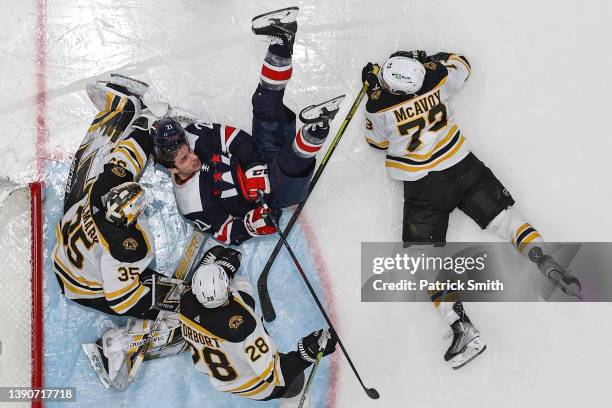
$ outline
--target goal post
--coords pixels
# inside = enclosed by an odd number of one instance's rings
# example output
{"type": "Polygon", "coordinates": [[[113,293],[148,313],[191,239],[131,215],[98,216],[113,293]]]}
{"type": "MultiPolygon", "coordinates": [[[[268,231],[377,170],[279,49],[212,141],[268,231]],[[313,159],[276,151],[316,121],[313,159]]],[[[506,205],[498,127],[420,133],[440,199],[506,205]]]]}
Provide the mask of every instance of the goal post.
{"type": "MultiPolygon", "coordinates": [[[[18,186],[0,179],[0,387],[22,387],[43,388],[43,253],[42,184],[38,182],[31,183],[25,186],[18,186]]],[[[23,403],[10,403],[16,407],[21,406],[42,407],[41,402],[23,403]]]]}

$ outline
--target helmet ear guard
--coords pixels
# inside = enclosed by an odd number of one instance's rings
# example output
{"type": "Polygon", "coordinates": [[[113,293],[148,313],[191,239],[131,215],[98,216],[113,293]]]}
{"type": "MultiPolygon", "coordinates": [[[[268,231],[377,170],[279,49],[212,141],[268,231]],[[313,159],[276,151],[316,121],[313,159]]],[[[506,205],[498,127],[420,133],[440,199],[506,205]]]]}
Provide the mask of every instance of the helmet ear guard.
{"type": "Polygon", "coordinates": [[[113,188],[101,198],[102,203],[105,211],[105,216],[107,220],[117,225],[128,227],[134,224],[146,205],[144,190],[138,183],[132,182],[126,182],[113,188]]]}

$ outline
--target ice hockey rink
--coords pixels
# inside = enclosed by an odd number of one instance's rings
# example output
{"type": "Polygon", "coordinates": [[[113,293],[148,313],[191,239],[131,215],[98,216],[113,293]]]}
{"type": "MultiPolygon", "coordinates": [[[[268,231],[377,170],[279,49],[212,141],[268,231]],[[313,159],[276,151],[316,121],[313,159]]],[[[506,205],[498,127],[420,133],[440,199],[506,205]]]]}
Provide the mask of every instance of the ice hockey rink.
{"type": "MultiPolygon", "coordinates": [[[[474,70],[468,84],[452,104],[470,147],[495,173],[516,199],[517,207],[548,241],[612,241],[611,137],[606,125],[610,112],[612,58],[611,3],[605,0],[527,1],[499,2],[472,0],[284,1],[110,0],[26,0],[19,2],[2,1],[5,17],[0,28],[0,122],[2,126],[0,175],[21,182],[39,178],[45,181],[45,385],[77,387],[77,407],[197,407],[208,408],[277,406],[277,402],[259,403],[215,392],[202,373],[196,372],[188,354],[148,362],[127,391],[104,390],[81,349],[81,343],[93,341],[111,325],[125,322],[77,306],[61,297],[48,255],[55,242],[54,226],[61,214],[63,191],[71,159],[96,111],[84,92],[86,83],[118,71],[152,84],[145,100],[158,100],[192,110],[208,121],[231,124],[251,131],[251,97],[267,46],[249,31],[252,16],[291,5],[300,6],[299,27],[293,58],[294,72],[284,100],[294,111],[341,94],[348,95],[332,128],[333,135],[359,91],[361,67],[369,61],[382,63],[391,52],[401,49],[460,52],[468,57],[474,70]]],[[[339,351],[323,363],[312,390],[313,407],[564,407],[605,405],[608,400],[612,305],[604,303],[474,303],[466,306],[488,346],[486,352],[460,371],[452,371],[443,360],[447,327],[430,303],[360,303],[360,243],[401,240],[402,185],[385,176],[383,154],[364,143],[363,105],[351,122],[290,239],[325,304],[365,383],[381,392],[381,400],[368,400],[339,351]]],[[[266,326],[282,351],[293,349],[298,339],[325,324],[284,250],[270,275],[271,295],[280,317],[266,326]]],[[[188,229],[176,213],[168,176],[151,168],[144,177],[151,203],[148,212],[156,230],[157,268],[168,273],[177,260],[188,229]]],[[[273,236],[245,245],[244,272],[254,283],[277,239],[273,236]]],[[[451,217],[448,241],[497,241],[457,210],[451,217]]]]}

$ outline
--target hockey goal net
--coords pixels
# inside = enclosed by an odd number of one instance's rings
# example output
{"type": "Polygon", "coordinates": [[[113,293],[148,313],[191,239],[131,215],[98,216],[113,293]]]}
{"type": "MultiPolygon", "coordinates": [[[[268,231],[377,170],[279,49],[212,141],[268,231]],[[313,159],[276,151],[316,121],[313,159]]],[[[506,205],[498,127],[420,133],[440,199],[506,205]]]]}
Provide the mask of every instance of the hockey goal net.
{"type": "MultiPolygon", "coordinates": [[[[42,337],[43,333],[42,318],[43,311],[42,298],[43,291],[42,270],[43,266],[41,193],[42,189],[41,183],[34,183],[21,187],[14,186],[4,180],[0,180],[0,340],[0,387],[27,387],[42,388],[43,366],[42,337]]],[[[9,403],[10,407],[25,406],[40,407],[40,403],[9,403]]]]}

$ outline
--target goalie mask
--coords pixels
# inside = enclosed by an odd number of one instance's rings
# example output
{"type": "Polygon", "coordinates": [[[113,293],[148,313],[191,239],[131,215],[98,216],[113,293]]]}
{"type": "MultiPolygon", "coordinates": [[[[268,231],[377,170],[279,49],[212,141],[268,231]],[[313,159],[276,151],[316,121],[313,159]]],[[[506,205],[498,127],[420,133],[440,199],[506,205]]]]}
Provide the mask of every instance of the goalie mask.
{"type": "Polygon", "coordinates": [[[223,305],[227,300],[229,296],[229,286],[230,282],[227,274],[223,268],[217,264],[213,263],[211,264],[201,265],[196,271],[193,277],[191,289],[199,302],[206,308],[216,308],[223,305]]]}
{"type": "Polygon", "coordinates": [[[113,188],[101,198],[107,220],[115,224],[128,227],[134,224],[146,205],[144,190],[137,182],[126,182],[113,188]]]}
{"type": "Polygon", "coordinates": [[[386,90],[393,94],[413,94],[420,90],[423,84],[426,72],[424,66],[417,60],[403,56],[393,56],[386,61],[381,69],[380,75],[382,84],[386,90]]]}

